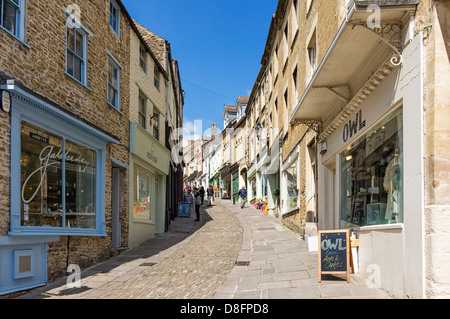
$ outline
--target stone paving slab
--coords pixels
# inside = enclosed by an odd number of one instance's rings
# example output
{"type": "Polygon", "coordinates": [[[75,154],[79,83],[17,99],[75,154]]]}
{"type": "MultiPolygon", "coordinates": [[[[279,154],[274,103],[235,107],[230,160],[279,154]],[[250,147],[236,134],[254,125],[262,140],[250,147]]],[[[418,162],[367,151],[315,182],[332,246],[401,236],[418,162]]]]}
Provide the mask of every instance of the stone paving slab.
{"type": "Polygon", "coordinates": [[[249,207],[243,209],[220,200],[219,204],[225,206],[237,215],[244,229],[244,238],[248,239],[245,252],[240,254],[250,263],[245,267],[241,267],[239,274],[241,278],[240,282],[235,274],[230,274],[227,280],[215,296],[218,299],[328,299],[367,298],[375,298],[390,299],[390,295],[379,289],[371,289],[365,284],[365,280],[356,274],[351,274],[351,282],[347,283],[346,278],[334,276],[323,276],[322,284],[318,282],[318,257],[317,252],[308,252],[305,241],[297,234],[280,224],[280,220],[249,207]]]}

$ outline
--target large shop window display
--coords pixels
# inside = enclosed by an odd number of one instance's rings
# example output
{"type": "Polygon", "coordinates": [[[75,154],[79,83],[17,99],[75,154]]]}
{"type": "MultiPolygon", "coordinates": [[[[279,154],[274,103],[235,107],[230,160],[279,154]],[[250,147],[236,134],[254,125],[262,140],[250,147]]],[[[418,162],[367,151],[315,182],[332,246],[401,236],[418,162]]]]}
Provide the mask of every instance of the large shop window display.
{"type": "Polygon", "coordinates": [[[384,224],[403,223],[403,140],[402,109],[399,108],[382,121],[356,142],[348,146],[341,156],[340,224],[341,228],[384,224]]]}
{"type": "Polygon", "coordinates": [[[63,228],[96,229],[96,155],[95,151],[23,121],[21,121],[21,226],[63,228]]]}
{"type": "Polygon", "coordinates": [[[135,166],[134,173],[134,178],[135,184],[133,198],[133,217],[139,219],[147,220],[151,220],[151,192],[152,174],[141,168],[135,166]]]}

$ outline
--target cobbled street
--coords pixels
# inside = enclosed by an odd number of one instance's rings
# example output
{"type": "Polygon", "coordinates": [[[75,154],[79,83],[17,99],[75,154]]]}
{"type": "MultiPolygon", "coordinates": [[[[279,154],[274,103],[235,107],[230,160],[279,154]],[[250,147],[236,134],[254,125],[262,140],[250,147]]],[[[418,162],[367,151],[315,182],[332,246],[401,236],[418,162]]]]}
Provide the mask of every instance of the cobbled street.
{"type": "Polygon", "coordinates": [[[307,251],[305,243],[301,237],[280,224],[278,220],[248,207],[240,209],[239,205],[233,205],[230,201],[216,200],[213,207],[201,207],[201,222],[194,221],[195,215],[192,208],[190,218],[176,218],[168,232],[149,240],[136,249],[127,251],[103,263],[82,271],[80,288],[68,288],[65,278],[41,288],[37,288],[28,294],[20,297],[26,299],[280,299],[333,298],[391,298],[381,290],[368,288],[365,282],[356,273],[349,284],[341,278],[325,277],[320,285],[317,280],[317,253],[307,251]]]}

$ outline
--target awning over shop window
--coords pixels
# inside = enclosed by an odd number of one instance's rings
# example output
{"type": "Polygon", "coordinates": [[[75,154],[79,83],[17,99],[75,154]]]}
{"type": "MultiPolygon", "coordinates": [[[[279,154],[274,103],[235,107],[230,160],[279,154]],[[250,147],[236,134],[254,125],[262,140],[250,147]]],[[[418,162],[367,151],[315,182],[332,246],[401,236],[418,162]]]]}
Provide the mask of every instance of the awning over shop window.
{"type": "Polygon", "coordinates": [[[349,9],[346,21],[343,22],[329,48],[296,107],[290,115],[290,124],[304,123],[309,124],[313,122],[320,123],[322,127],[320,138],[325,139],[366,99],[391,72],[394,68],[401,64],[401,54],[407,32],[403,26],[410,21],[410,16],[415,12],[418,1],[355,1],[349,9]],[[372,24],[375,20],[371,20],[374,14],[369,5],[379,3],[380,15],[380,28],[374,28],[372,24]]]}

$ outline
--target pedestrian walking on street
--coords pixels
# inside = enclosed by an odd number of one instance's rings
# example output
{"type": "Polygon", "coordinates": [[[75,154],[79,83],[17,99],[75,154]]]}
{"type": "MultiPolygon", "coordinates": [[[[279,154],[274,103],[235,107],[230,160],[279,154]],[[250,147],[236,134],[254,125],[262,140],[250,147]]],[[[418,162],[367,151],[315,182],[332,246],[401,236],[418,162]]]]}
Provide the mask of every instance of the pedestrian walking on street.
{"type": "Polygon", "coordinates": [[[240,189],[238,194],[241,201],[241,209],[244,208],[246,200],[247,194],[247,192],[244,186],[243,186],[241,190],[240,189]]]}
{"type": "Polygon", "coordinates": [[[214,190],[211,184],[209,184],[209,187],[207,189],[207,194],[208,206],[212,206],[212,204],[214,197],[214,190]]]}
{"type": "Polygon", "coordinates": [[[202,185],[199,191],[201,198],[201,204],[203,207],[204,202],[205,192],[205,190],[203,186],[202,185]]]}
{"type": "Polygon", "coordinates": [[[195,221],[199,221],[200,219],[200,212],[201,200],[201,196],[199,191],[198,188],[194,188],[194,197],[195,209],[196,217],[195,221]]]}

